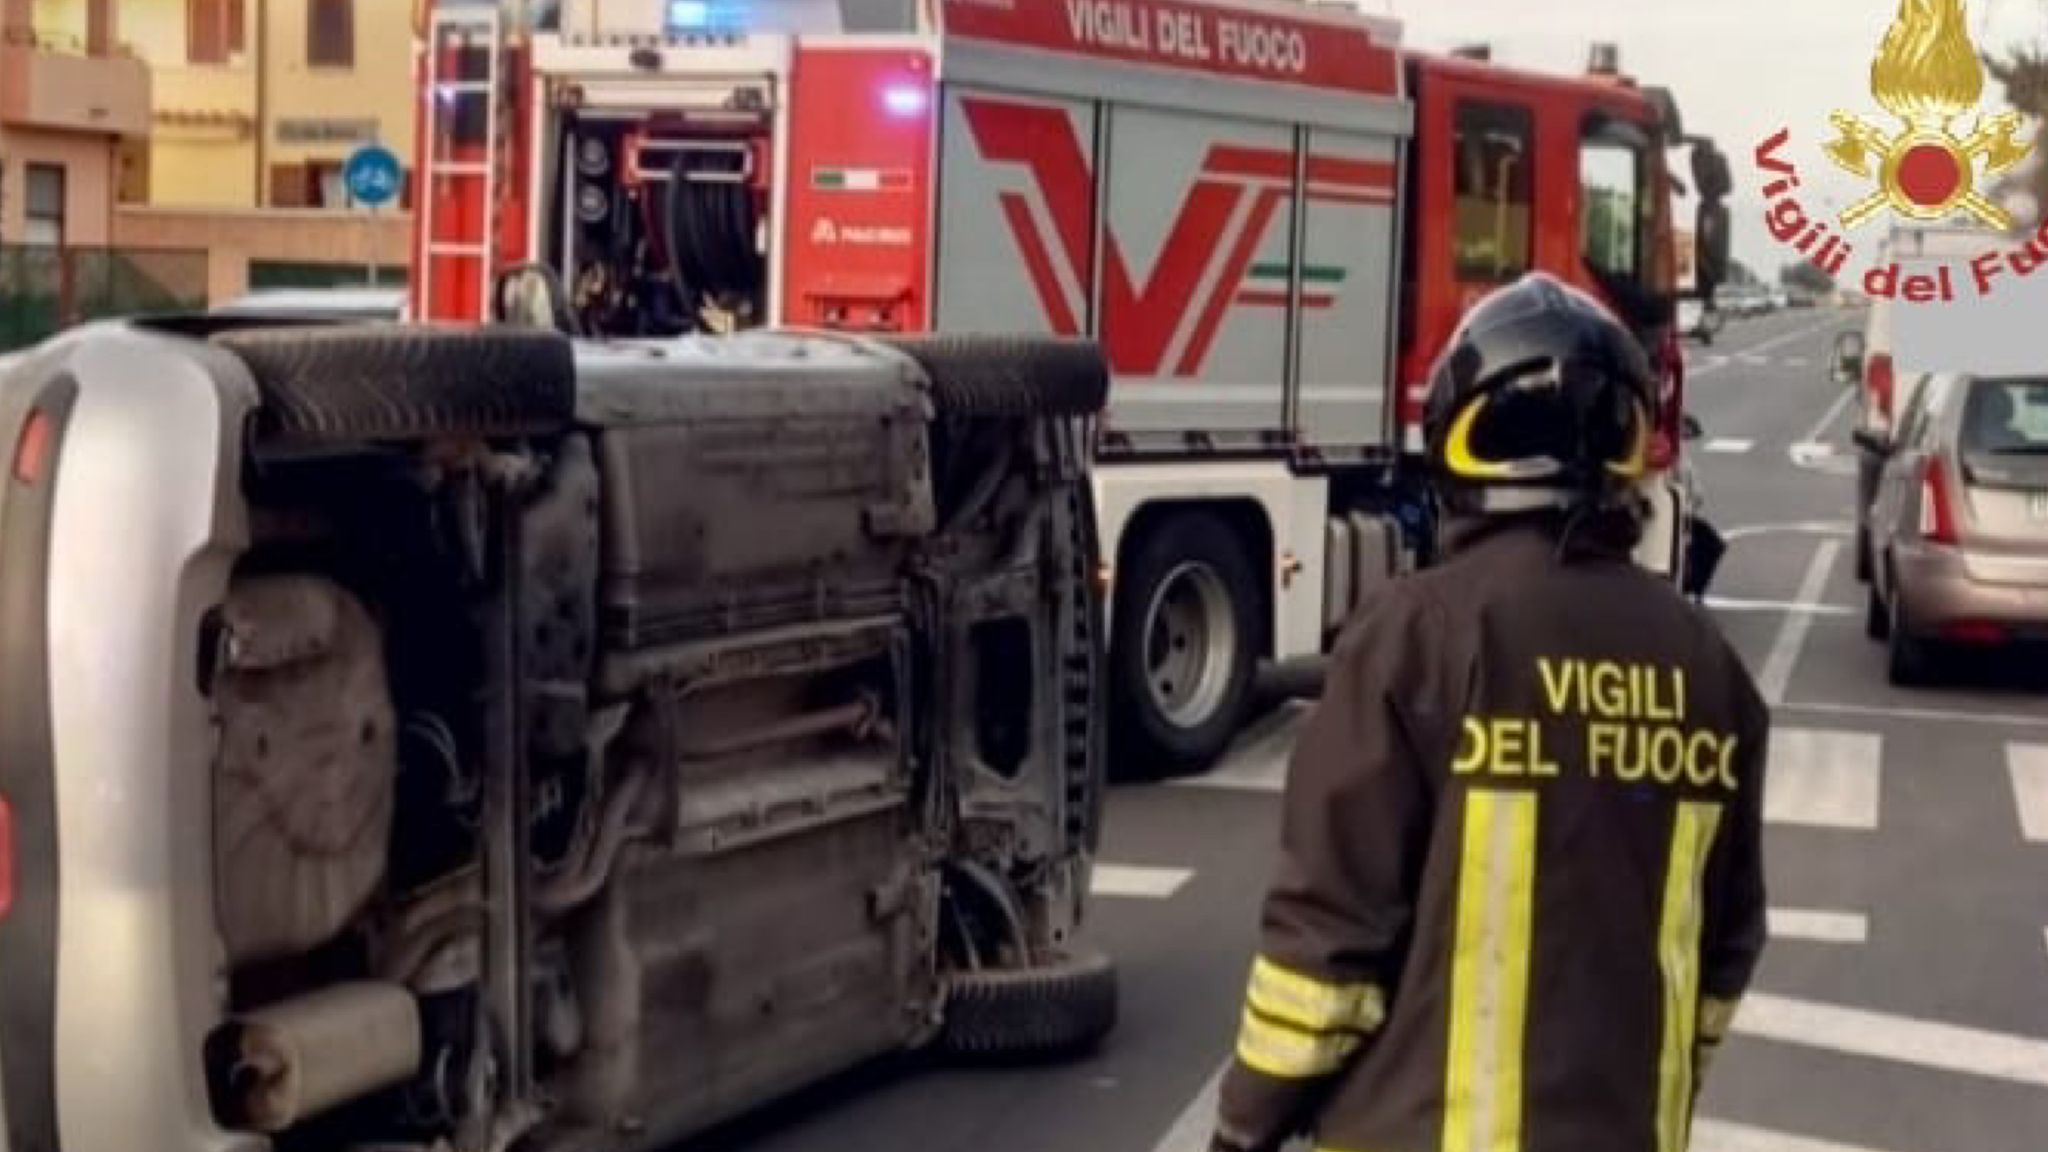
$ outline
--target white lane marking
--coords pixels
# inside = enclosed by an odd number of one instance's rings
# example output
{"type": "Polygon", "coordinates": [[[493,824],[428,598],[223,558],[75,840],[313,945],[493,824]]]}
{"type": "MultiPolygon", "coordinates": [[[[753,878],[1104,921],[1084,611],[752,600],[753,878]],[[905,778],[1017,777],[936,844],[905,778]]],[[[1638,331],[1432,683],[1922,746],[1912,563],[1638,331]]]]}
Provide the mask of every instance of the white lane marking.
{"type": "Polygon", "coordinates": [[[1768,749],[1764,813],[1767,822],[1805,826],[1870,830],[1878,827],[1882,738],[1874,733],[1789,727],[1772,730],[1768,749]]]}
{"type": "Polygon", "coordinates": [[[1733,541],[1756,536],[1786,534],[1807,534],[1848,537],[1854,534],[1854,524],[1848,521],[1807,521],[1789,523],[1740,526],[1722,530],[1724,540],[1733,541]]]}
{"type": "Polygon", "coordinates": [[[1191,869],[1110,864],[1097,863],[1092,870],[1091,894],[1097,897],[1163,899],[1173,896],[1194,875],[1191,869]]]}
{"type": "Polygon", "coordinates": [[[1855,398],[1855,389],[1844,388],[1836,399],[1809,430],[1803,439],[1807,442],[1824,442],[1826,436],[1847,406],[1855,398]]]}
{"type": "Polygon", "coordinates": [[[1285,777],[1294,739],[1311,706],[1299,702],[1283,707],[1245,732],[1235,747],[1208,773],[1171,782],[1176,786],[1220,790],[1277,793],[1284,791],[1285,777]]]}
{"type": "Polygon", "coordinates": [[[1879,706],[1821,701],[1779,703],[1775,709],[1780,712],[1805,712],[1821,715],[1863,717],[1979,725],[1992,724],[2030,728],[2048,728],[2048,717],[2026,714],[1900,706],[1879,706]]]}
{"type": "MultiPolygon", "coordinates": [[[[1746,349],[1735,355],[1756,355],[1829,327],[1838,325],[1839,321],[1831,319],[1826,321],[1803,327],[1784,333],[1746,349]]],[[[1733,361],[1724,357],[1688,374],[1688,381],[1702,377],[1729,366],[1733,361]]]]}
{"type": "Polygon", "coordinates": [[[1227,1058],[1205,1082],[1153,1148],[1152,1152],[1204,1152],[1209,1146],[1217,1117],[1217,1102],[1221,1082],[1231,1063],[1227,1058]]]}
{"type": "Polygon", "coordinates": [[[1787,367],[1801,367],[1806,366],[1809,362],[1808,358],[1804,357],[1788,357],[1782,361],[1783,365],[1787,367]]]}
{"type": "Polygon", "coordinates": [[[2037,843],[2048,842],[2048,745],[2013,742],[2006,746],[2006,756],[2023,836],[2027,841],[2037,843]]]}
{"type": "Polygon", "coordinates": [[[1727,454],[1736,455],[1747,453],[1754,445],[1754,441],[1749,439],[1729,438],[1717,438],[1707,441],[1703,446],[1703,451],[1714,454],[1727,454]]]}
{"type": "Polygon", "coordinates": [[[1227,791],[1278,793],[1284,792],[1287,758],[1283,753],[1258,759],[1243,759],[1205,774],[1171,782],[1172,786],[1227,791]]]}
{"type": "MultiPolygon", "coordinates": [[[[1767,703],[1775,705],[1783,701],[1791,677],[1811,626],[1811,615],[1803,612],[1787,613],[1780,626],[1759,678],[1760,688],[1767,703]]],[[[1796,595],[1796,603],[1809,606],[1818,605],[1837,555],[1842,547],[1840,540],[1826,539],[1817,547],[1796,595]]]]}
{"type": "Polygon", "coordinates": [[[1708,608],[1719,611],[1773,613],[1802,613],[1819,616],[1844,616],[1853,615],[1859,610],[1839,605],[1807,604],[1789,601],[1757,600],[1708,596],[1704,602],[1708,608]]]}
{"type": "Polygon", "coordinates": [[[1871,1148],[1799,1136],[1775,1130],[1715,1120],[1701,1117],[1692,1126],[1689,1152],[1880,1152],[1871,1148]]]}
{"type": "Polygon", "coordinates": [[[1937,1022],[1756,992],[1745,995],[1731,1028],[1737,1033],[1778,1042],[1931,1069],[2048,1088],[2048,1041],[1937,1022]]]}
{"type": "Polygon", "coordinates": [[[1863,914],[1825,910],[1781,908],[1773,907],[1766,912],[1770,937],[1832,943],[1866,943],[1868,938],[1868,918],[1863,914]]]}

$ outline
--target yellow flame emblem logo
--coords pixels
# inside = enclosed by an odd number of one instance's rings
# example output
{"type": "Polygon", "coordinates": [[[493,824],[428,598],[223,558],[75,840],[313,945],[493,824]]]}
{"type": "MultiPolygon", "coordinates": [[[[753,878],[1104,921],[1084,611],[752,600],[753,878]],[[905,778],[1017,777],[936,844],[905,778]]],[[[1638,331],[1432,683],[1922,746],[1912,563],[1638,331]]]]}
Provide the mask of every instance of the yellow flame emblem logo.
{"type": "Polygon", "coordinates": [[[1824,149],[1835,165],[1860,178],[1876,180],[1878,188],[1840,213],[1842,227],[1853,230],[1885,207],[1911,220],[1934,221],[1961,212],[1998,231],[2012,227],[2011,215],[1977,190],[1977,180],[2006,172],[2026,158],[2032,145],[2014,139],[2023,122],[2017,111],[1978,116],[1968,134],[1959,134],[1955,122],[1977,107],[1983,92],[1985,72],[1967,30],[1962,0],[1901,0],[1898,14],[1887,31],[1871,67],[1870,89],[1876,101],[1903,124],[1894,132],[1851,113],[1836,111],[1829,117],[1839,136],[1824,149]]]}

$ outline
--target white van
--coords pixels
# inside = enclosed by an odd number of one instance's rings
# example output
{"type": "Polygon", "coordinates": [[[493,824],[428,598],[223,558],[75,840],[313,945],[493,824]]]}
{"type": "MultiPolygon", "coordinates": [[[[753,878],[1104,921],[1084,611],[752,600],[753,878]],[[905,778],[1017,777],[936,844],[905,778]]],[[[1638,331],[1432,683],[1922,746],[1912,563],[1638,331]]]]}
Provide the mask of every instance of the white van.
{"type": "MultiPolygon", "coordinates": [[[[1895,299],[1871,295],[1863,333],[1847,332],[1837,339],[1832,372],[1839,382],[1858,385],[1854,436],[1859,444],[1856,507],[1856,573],[1859,580],[1868,580],[1871,566],[1869,516],[1883,462],[1873,445],[1892,443],[1896,415],[1904,411],[1929,373],[1924,371],[1899,373],[1894,366],[1895,299]]],[[[1977,227],[1912,227],[1897,225],[1880,244],[1873,267],[1900,261],[1904,276],[1946,264],[1953,266],[1959,292],[1968,292],[1969,260],[2002,242],[2002,237],[1977,227]]]]}

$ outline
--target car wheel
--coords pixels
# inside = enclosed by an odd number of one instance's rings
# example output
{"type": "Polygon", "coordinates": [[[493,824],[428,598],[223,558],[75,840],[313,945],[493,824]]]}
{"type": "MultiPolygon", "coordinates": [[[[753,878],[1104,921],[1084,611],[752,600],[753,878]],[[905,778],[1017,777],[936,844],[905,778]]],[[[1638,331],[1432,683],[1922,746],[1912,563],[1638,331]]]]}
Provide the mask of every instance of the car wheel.
{"type": "Polygon", "coordinates": [[[948,975],[939,1046],[949,1056],[968,1061],[1066,1057],[1088,1052],[1114,1029],[1120,1009],[1117,969],[1109,956],[1090,949],[1052,957],[1047,963],[1029,968],[972,970],[948,975]]]}
{"type": "Polygon", "coordinates": [[[1889,609],[1873,581],[1867,588],[1866,602],[1865,631],[1868,638],[1878,641],[1885,641],[1890,633],[1890,620],[1889,609]]]}
{"type": "Polygon", "coordinates": [[[1254,662],[1260,647],[1260,585],[1241,541],[1225,521],[1210,513],[1198,512],[1160,520],[1136,543],[1128,564],[1119,567],[1111,654],[1117,775],[1125,777],[1179,776],[1204,771],[1222,754],[1234,737],[1251,694],[1254,662]]]}
{"type": "Polygon", "coordinates": [[[1108,391],[1108,364],[1090,343],[1074,340],[983,335],[940,335],[886,338],[879,342],[894,348],[918,365],[927,378],[935,407],[941,415],[981,418],[1010,418],[1034,416],[1090,416],[1102,410],[1108,391]]]}
{"type": "Polygon", "coordinates": [[[1891,595],[1887,631],[1888,679],[1896,687],[1915,687],[1924,685],[1929,678],[1931,655],[1925,642],[1915,638],[1904,615],[1901,600],[1895,585],[1891,595]]]}
{"type": "Polygon", "coordinates": [[[413,441],[426,438],[550,435],[567,431],[575,421],[575,373],[570,342],[556,333],[504,328],[478,330],[339,326],[246,329],[217,334],[212,341],[240,358],[256,382],[262,402],[256,425],[266,444],[305,447],[372,441],[413,441]]]}

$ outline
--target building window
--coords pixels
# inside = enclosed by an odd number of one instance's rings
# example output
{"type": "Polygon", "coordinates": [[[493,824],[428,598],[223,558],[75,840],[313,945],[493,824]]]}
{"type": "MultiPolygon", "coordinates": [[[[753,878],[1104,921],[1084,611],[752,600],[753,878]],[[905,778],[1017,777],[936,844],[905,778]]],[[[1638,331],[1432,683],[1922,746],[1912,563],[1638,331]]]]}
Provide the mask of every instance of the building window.
{"type": "Polygon", "coordinates": [[[244,0],[187,0],[187,62],[196,65],[220,65],[229,63],[233,57],[245,51],[244,0]]]}
{"type": "Polygon", "coordinates": [[[1460,104],[1455,118],[1454,171],[1455,261],[1459,280],[1499,282],[1515,279],[1532,265],[1532,184],[1533,125],[1530,111],[1526,107],[1468,102],[1460,104]]]}
{"type": "Polygon", "coordinates": [[[308,0],[307,63],[314,67],[352,68],[354,64],[354,43],[353,0],[308,0]]]}
{"type": "Polygon", "coordinates": [[[65,237],[66,209],[66,169],[61,165],[42,163],[27,163],[25,167],[25,240],[29,245],[63,246],[65,237]]]}
{"type": "Polygon", "coordinates": [[[343,177],[345,165],[343,161],[335,160],[310,159],[300,163],[272,165],[270,172],[270,206],[278,208],[303,208],[344,209],[352,206],[343,177]]]}

